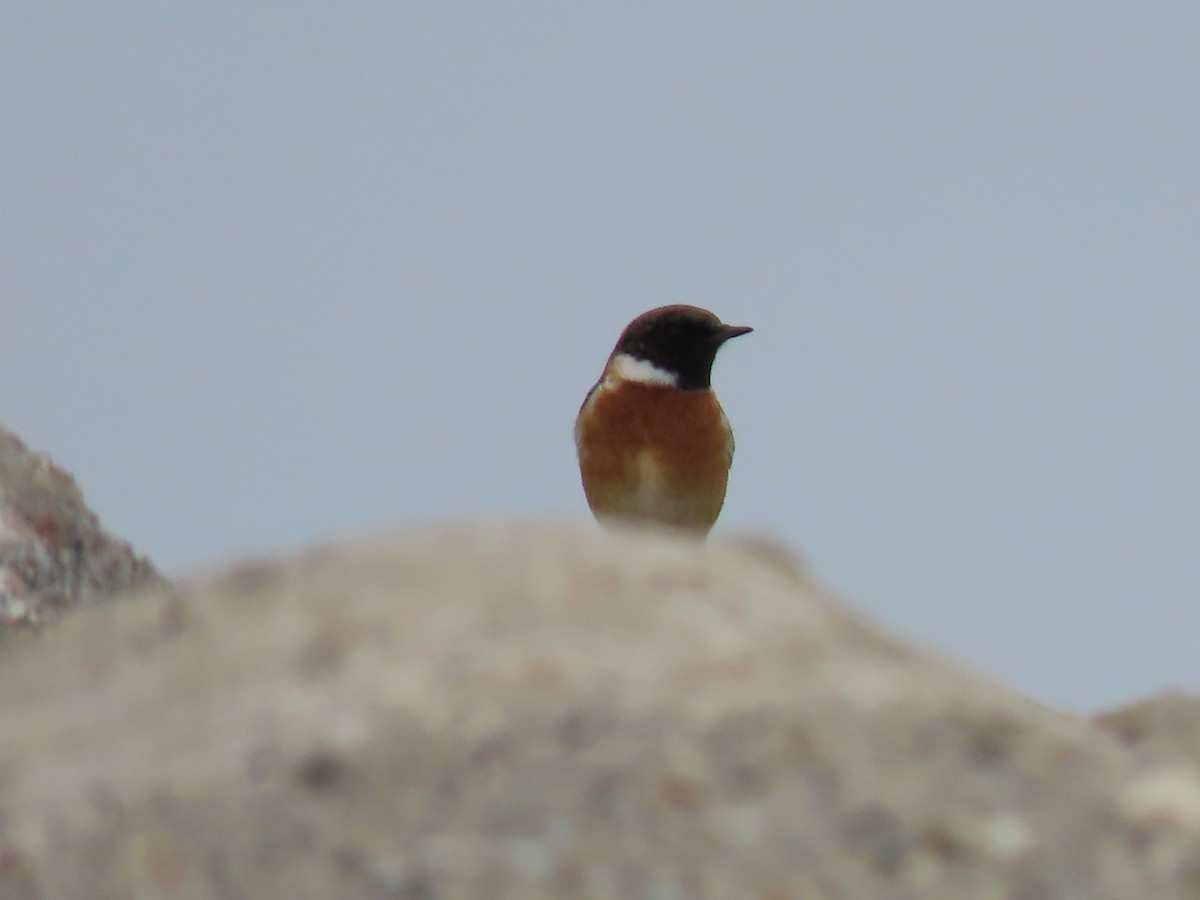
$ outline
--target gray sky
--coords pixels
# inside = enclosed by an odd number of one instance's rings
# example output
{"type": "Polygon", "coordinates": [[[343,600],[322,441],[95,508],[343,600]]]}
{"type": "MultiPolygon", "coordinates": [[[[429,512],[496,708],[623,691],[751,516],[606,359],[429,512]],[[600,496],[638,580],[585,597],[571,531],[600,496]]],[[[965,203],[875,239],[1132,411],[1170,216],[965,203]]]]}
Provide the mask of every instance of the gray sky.
{"type": "Polygon", "coordinates": [[[1040,3],[795,4],[7,3],[0,10],[0,283],[4,297],[3,422],[75,472],[101,518],[171,572],[385,526],[470,516],[587,517],[570,439],[575,412],[622,326],[639,311],[668,302],[692,302],[757,331],[723,350],[713,379],[737,434],[738,452],[720,530],[767,530],[801,549],[824,580],[900,632],[1053,703],[1092,709],[1172,684],[1200,688],[1198,597],[1200,317],[1200,4],[1040,3]]]}

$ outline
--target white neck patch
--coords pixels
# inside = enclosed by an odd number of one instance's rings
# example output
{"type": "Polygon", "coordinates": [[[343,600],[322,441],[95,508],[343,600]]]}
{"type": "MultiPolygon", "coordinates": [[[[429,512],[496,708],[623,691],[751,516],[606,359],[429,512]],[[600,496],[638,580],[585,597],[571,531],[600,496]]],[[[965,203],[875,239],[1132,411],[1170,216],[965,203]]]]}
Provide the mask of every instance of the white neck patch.
{"type": "Polygon", "coordinates": [[[652,385],[671,387],[678,387],[678,376],[674,373],[656,366],[645,360],[634,357],[624,353],[619,353],[612,359],[611,370],[617,379],[652,385]]]}

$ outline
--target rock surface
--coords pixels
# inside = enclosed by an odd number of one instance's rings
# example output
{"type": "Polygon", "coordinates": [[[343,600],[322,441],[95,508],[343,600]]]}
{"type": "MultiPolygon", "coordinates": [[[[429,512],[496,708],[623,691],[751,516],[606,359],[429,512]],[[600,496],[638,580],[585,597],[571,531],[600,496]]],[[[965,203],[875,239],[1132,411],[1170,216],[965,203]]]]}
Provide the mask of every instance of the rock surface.
{"type": "Polygon", "coordinates": [[[1140,754],[1110,723],[1057,713],[888,636],[810,581],[773,544],[713,541],[701,546],[650,534],[603,535],[590,528],[496,524],[413,530],[311,551],[74,612],[37,639],[4,648],[0,668],[0,896],[72,898],[663,898],[1015,900],[1200,897],[1200,778],[1183,757],[1140,754]]]}
{"type": "Polygon", "coordinates": [[[1147,761],[1178,761],[1200,766],[1200,698],[1177,690],[1171,690],[1095,717],[1098,724],[1115,735],[1121,742],[1147,761]]]}
{"type": "Polygon", "coordinates": [[[101,527],[72,477],[52,462],[46,455],[30,451],[15,435],[0,426],[0,630],[41,626],[63,610],[153,583],[159,578],[150,562],[101,527]]]}

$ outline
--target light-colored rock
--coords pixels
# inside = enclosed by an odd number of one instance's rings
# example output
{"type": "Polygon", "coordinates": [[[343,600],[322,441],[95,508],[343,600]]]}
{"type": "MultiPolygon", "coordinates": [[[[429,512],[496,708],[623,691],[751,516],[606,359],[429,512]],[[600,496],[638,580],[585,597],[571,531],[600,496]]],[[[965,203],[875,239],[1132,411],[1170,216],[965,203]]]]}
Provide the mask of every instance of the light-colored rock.
{"type": "Polygon", "coordinates": [[[70,474],[54,464],[47,455],[30,451],[17,436],[0,426],[0,631],[41,626],[64,610],[153,583],[160,579],[149,561],[103,529],[70,474]]]}
{"type": "Polygon", "coordinates": [[[1200,767],[1200,697],[1177,690],[1169,690],[1097,716],[1096,722],[1141,757],[1149,761],[1166,762],[1181,760],[1200,767]]]}
{"type": "Polygon", "coordinates": [[[411,530],[232,569],[221,575],[71,614],[33,645],[14,647],[0,659],[0,891],[57,898],[617,898],[1022,900],[1198,897],[1200,890],[1196,784],[1187,770],[1154,771],[1089,719],[1057,713],[891,638],[806,579],[768,542],[690,544],[646,533],[605,536],[591,528],[496,524],[411,530]]]}

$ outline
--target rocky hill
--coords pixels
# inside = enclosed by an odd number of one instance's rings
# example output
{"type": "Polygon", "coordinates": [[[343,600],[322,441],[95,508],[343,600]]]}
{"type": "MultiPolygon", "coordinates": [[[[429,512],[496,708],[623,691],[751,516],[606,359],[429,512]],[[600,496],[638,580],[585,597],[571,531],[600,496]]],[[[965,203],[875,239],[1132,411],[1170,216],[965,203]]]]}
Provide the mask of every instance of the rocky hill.
{"type": "MultiPolygon", "coordinates": [[[[39,630],[17,625],[0,646],[0,898],[613,898],[807,900],[830,898],[1010,899],[1200,898],[1200,719],[1193,697],[1169,695],[1094,719],[1055,711],[892,637],[809,578],[783,547],[749,539],[693,544],[646,532],[607,536],[584,524],[470,523],[416,528],[231,567],[191,581],[166,585],[132,552],[100,602],[57,602],[39,630]]],[[[37,478],[38,467],[4,467],[0,506],[25,490],[13,480],[37,478]]],[[[3,511],[10,545],[55,535],[17,527],[11,504],[3,511]]],[[[94,536],[71,565],[88,572],[87,550],[110,554],[119,541],[94,536]]]]}

